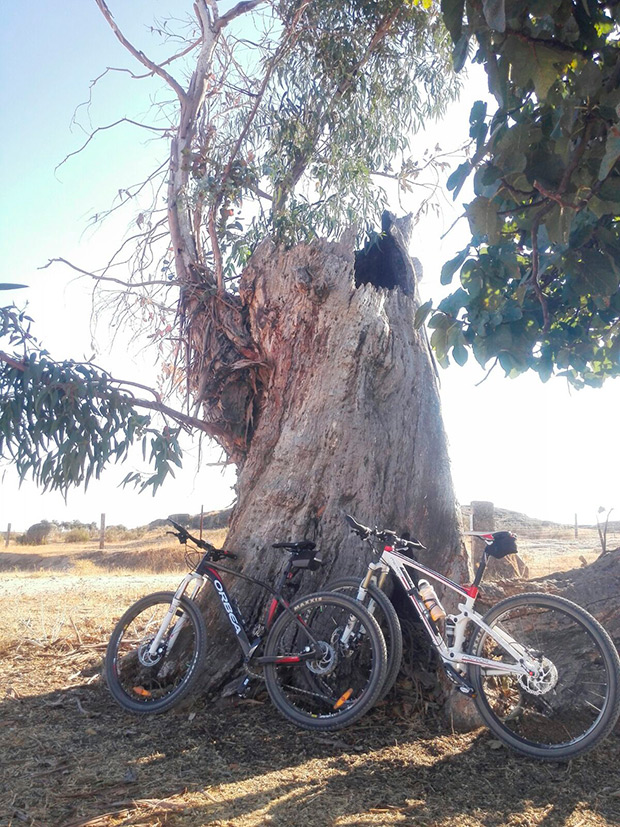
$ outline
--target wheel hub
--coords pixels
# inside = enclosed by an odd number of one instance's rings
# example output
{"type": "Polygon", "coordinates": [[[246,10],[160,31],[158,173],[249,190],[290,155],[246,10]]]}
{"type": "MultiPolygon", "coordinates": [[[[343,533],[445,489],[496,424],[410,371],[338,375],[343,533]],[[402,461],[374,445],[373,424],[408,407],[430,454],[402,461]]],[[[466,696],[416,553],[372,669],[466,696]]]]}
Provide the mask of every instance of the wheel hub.
{"type": "Polygon", "coordinates": [[[551,660],[543,656],[536,671],[533,675],[523,675],[519,677],[519,684],[529,693],[535,695],[542,695],[547,693],[553,689],[556,685],[559,677],[557,669],[551,660]]]}
{"type": "Polygon", "coordinates": [[[164,651],[164,647],[160,646],[155,655],[151,655],[149,650],[153,640],[148,640],[141,644],[138,650],[138,658],[141,665],[145,667],[150,667],[158,663],[161,659],[164,651]]]}
{"type": "Polygon", "coordinates": [[[319,641],[319,646],[321,653],[321,657],[307,662],[308,669],[315,674],[320,675],[325,675],[330,673],[334,669],[336,662],[336,654],[334,648],[329,644],[324,641],[319,641]]]}

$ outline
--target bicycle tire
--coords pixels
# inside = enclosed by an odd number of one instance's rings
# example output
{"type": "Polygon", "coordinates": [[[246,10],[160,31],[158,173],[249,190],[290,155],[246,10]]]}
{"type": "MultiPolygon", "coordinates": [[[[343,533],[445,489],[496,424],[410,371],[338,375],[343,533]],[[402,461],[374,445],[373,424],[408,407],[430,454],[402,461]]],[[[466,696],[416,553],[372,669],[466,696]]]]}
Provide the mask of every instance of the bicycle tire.
{"type": "MultiPolygon", "coordinates": [[[[567,760],[590,750],[611,732],[620,714],[620,659],[611,638],[595,618],[581,607],[562,597],[540,593],[529,593],[503,599],[485,615],[484,620],[491,628],[495,626],[507,632],[540,662],[540,672],[535,676],[518,678],[514,675],[493,676],[485,673],[484,667],[469,665],[469,678],[476,692],[475,702],[482,719],[501,741],[525,755],[544,760],[567,760]]],[[[470,654],[515,662],[480,628],[472,638],[469,648],[470,654]]]]}
{"type": "MultiPolygon", "coordinates": [[[[401,625],[397,612],[388,596],[376,586],[371,584],[368,588],[366,600],[363,604],[377,621],[385,640],[387,653],[387,664],[385,681],[377,700],[382,700],[392,688],[400,671],[403,652],[403,641],[401,625]],[[374,607],[368,606],[372,599],[376,603],[374,607]]],[[[357,594],[360,584],[360,579],[355,577],[345,577],[328,584],[325,588],[331,591],[340,592],[357,599],[357,594]]]]}
{"type": "Polygon", "coordinates": [[[157,592],[140,599],[127,610],[118,622],[111,636],[106,653],[104,670],[107,684],[112,695],[123,708],[137,713],[160,713],[169,709],[186,697],[199,676],[206,653],[207,635],[204,619],[195,604],[184,595],[163,639],[160,656],[149,660],[147,649],[159,628],[174,597],[174,592],[157,592]],[[166,647],[170,634],[180,620],[184,623],[174,644],[173,657],[166,647]]]}
{"type": "Polygon", "coordinates": [[[290,610],[280,615],[274,624],[265,644],[265,656],[289,657],[306,654],[311,643],[304,629],[309,628],[313,636],[320,641],[323,652],[322,658],[295,664],[265,664],[264,674],[267,690],[274,705],[288,719],[301,728],[313,730],[336,730],[348,725],[362,717],[377,700],[385,680],[387,654],[383,637],[376,621],[358,601],[337,592],[325,591],[303,597],[291,604],[290,610]],[[355,627],[346,646],[340,645],[339,635],[352,619],[355,627]]]}

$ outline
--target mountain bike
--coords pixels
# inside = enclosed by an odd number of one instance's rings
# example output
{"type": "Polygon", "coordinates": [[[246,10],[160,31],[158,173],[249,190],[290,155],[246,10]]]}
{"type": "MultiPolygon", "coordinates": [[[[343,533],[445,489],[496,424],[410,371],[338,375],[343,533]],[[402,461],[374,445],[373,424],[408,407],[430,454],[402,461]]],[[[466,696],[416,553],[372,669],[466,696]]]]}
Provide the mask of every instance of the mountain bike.
{"type": "Polygon", "coordinates": [[[169,709],[186,697],[199,678],[207,651],[207,629],[196,599],[207,583],[213,588],[234,635],[249,675],[261,669],[271,701],[285,717],[304,729],[335,730],[357,721],[375,702],[385,681],[386,661],[385,642],[377,623],[359,601],[336,592],[318,592],[288,602],[299,572],[320,567],[313,542],[276,543],[273,547],[290,552],[276,587],[222,565],[219,559],[236,559],[237,555],[191,535],[185,528],[170,519],[180,543],[192,542],[196,546],[185,555],[190,568],[175,592],[158,592],[140,599],[125,612],[114,629],[107,648],[104,670],[107,684],[115,700],[125,709],[140,713],[159,713],[169,709]],[[252,582],[272,595],[265,622],[250,629],[221,579],[222,572],[252,582]],[[192,554],[200,556],[195,566],[192,554]]]}
{"type": "Polygon", "coordinates": [[[390,572],[403,587],[449,679],[474,702],[482,720],[503,743],[528,756],[546,760],[565,760],[588,751],[611,732],[620,714],[620,658],[607,632],[587,611],[565,598],[545,593],[525,593],[501,600],[483,616],[473,609],[489,556],[500,558],[517,551],[515,535],[509,532],[473,533],[487,543],[471,586],[459,585],[418,561],[414,552],[426,549],[418,540],[399,538],[394,531],[366,527],[347,514],[346,518],[351,530],[370,544],[379,561],[371,561],[363,578],[358,583],[357,598],[371,609],[376,589],[383,587],[390,572]],[[458,595],[458,614],[447,614],[428,578],[458,595]]]}

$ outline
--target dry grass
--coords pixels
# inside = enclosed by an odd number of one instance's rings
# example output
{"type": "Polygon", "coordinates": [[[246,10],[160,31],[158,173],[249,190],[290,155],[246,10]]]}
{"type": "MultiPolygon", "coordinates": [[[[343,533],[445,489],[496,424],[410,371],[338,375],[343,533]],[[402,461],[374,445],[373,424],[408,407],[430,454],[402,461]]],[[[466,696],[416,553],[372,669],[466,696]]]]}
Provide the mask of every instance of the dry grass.
{"type": "MultiPolygon", "coordinates": [[[[400,679],[400,696],[393,696],[354,727],[329,735],[298,731],[279,716],[265,698],[225,705],[197,697],[183,708],[158,717],[138,717],[124,712],[112,701],[100,678],[101,660],[112,625],[128,605],[144,593],[175,587],[179,573],[148,574],[142,566],[171,558],[170,538],[147,537],[143,545],[106,551],[106,560],[125,560],[123,567],[105,567],[95,548],[75,549],[67,570],[5,572],[0,580],[0,826],[5,827],[115,827],[137,825],[177,827],[255,827],[301,825],[308,827],[534,827],[609,827],[620,823],[620,730],[587,757],[565,764],[540,765],[508,751],[483,730],[458,735],[433,714],[432,704],[426,704],[427,716],[415,712],[421,705],[407,676],[400,679]]],[[[542,568],[554,561],[573,561],[574,555],[562,537],[563,551],[526,550],[542,568]]],[[[49,546],[43,556],[50,562],[61,554],[49,546]]]]}

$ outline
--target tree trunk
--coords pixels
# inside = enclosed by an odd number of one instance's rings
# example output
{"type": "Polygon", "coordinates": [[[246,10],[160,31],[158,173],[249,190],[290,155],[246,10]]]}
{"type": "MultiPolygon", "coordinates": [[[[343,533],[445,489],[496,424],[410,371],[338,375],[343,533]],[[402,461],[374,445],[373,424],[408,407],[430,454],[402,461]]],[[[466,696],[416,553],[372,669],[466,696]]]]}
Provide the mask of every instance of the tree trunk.
{"type": "Polygon", "coordinates": [[[497,582],[483,586],[480,599],[481,606],[489,607],[502,598],[523,592],[541,591],[560,595],[580,605],[593,615],[603,625],[614,641],[616,646],[620,646],[620,548],[602,555],[594,562],[582,568],[557,573],[529,580],[508,580],[497,582]]]}
{"type": "MultiPolygon", "coordinates": [[[[239,570],[273,584],[286,556],[270,547],[275,541],[309,539],[316,542],[325,565],[318,573],[304,575],[303,591],[314,591],[334,576],[362,572],[368,558],[367,547],[349,532],[342,515],[348,511],[365,523],[409,532],[429,547],[424,559],[454,579],[465,581],[471,576],[468,555],[462,542],[433,362],[424,330],[414,330],[414,316],[417,306],[414,270],[399,226],[391,226],[385,256],[374,263],[375,282],[366,267],[363,283],[356,287],[352,239],[334,243],[319,241],[284,251],[267,240],[258,247],[241,279],[240,296],[247,311],[253,343],[268,371],[258,405],[251,441],[238,477],[238,495],[226,547],[242,556],[239,570]],[[396,285],[377,288],[374,283],[396,285]]],[[[231,650],[231,636],[211,614],[207,609],[211,633],[220,643],[211,661],[208,678],[213,686],[227,677],[238,658],[231,650]]],[[[247,622],[261,621],[267,595],[249,583],[227,580],[247,622]]]]}

